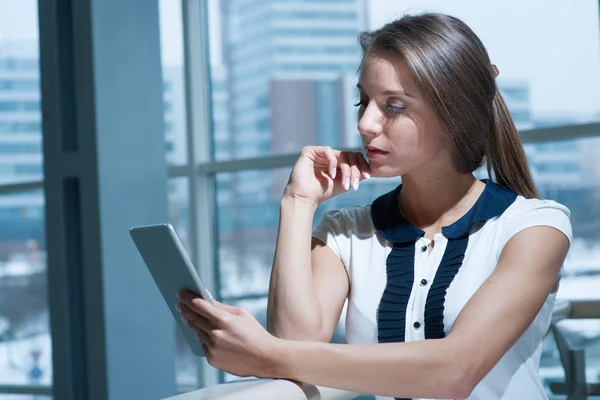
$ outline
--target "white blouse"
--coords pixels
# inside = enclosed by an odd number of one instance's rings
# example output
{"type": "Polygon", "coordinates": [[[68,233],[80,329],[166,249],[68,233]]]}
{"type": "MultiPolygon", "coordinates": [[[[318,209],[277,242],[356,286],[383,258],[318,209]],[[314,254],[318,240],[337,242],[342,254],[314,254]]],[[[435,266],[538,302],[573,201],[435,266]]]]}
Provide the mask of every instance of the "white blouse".
{"type": "MultiPolygon", "coordinates": [[[[313,236],[323,241],[340,257],[350,276],[350,288],[346,318],[346,339],[349,344],[388,342],[406,342],[447,336],[463,307],[494,270],[501,252],[508,240],[519,231],[532,226],[550,226],[560,230],[572,241],[572,232],[567,208],[553,201],[524,198],[486,179],[486,187],[478,200],[466,215],[434,236],[435,245],[429,253],[423,231],[415,227],[403,218],[397,205],[397,198],[401,186],[375,200],[371,205],[350,207],[325,213],[314,229],[313,236]]],[[[528,329],[473,391],[468,400],[529,400],[548,399],[538,374],[543,338],[549,327],[555,300],[554,293],[549,295],[539,313],[528,329]]]]}

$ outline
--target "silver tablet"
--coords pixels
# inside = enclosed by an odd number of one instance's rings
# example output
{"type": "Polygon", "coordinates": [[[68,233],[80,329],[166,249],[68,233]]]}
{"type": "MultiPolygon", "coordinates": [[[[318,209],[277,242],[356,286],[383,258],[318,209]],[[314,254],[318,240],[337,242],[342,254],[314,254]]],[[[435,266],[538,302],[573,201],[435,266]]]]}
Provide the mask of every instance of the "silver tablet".
{"type": "Polygon", "coordinates": [[[201,344],[196,337],[195,332],[186,325],[181,319],[181,315],[175,307],[178,302],[177,293],[180,289],[187,289],[201,296],[214,306],[213,298],[200,279],[181,243],[173,227],[169,224],[161,224],[135,227],[130,230],[130,234],[136,246],[179,327],[186,341],[195,355],[204,357],[201,344]]]}

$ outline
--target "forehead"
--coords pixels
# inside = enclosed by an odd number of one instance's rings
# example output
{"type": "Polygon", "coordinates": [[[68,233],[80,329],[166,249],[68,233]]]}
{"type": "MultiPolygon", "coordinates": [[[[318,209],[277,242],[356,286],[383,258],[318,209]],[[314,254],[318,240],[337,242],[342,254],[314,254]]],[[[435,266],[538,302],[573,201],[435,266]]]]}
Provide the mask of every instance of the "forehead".
{"type": "Polygon", "coordinates": [[[359,84],[367,91],[403,91],[415,97],[418,97],[418,91],[411,72],[406,62],[401,57],[392,55],[384,55],[375,53],[366,56],[361,66],[359,80],[359,84]]]}

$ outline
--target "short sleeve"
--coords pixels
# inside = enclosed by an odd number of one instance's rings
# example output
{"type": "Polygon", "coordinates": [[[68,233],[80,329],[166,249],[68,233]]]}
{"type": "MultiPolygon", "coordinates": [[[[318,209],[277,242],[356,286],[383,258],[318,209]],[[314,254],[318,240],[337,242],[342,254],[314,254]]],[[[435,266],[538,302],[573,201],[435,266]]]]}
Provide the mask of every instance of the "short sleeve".
{"type": "Polygon", "coordinates": [[[330,211],[324,212],[320,220],[313,229],[312,236],[320,240],[328,246],[342,261],[347,268],[349,259],[350,245],[350,238],[346,226],[343,213],[339,210],[330,211]]]}
{"type": "Polygon", "coordinates": [[[501,249],[516,234],[527,228],[537,226],[546,226],[555,228],[564,234],[571,243],[573,237],[570,219],[570,212],[568,208],[556,202],[549,200],[528,199],[522,201],[523,204],[518,211],[513,214],[512,218],[506,221],[503,230],[501,249]]]}

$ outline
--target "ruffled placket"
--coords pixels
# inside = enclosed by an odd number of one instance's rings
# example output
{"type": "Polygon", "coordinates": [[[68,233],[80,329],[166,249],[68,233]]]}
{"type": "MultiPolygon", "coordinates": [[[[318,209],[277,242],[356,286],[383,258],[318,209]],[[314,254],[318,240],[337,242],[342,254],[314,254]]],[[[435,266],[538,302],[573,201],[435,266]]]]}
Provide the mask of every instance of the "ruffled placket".
{"type": "MultiPolygon", "coordinates": [[[[377,312],[378,339],[380,343],[405,342],[406,313],[414,282],[415,249],[417,240],[423,237],[425,233],[406,220],[400,212],[397,201],[402,185],[394,190],[376,199],[371,206],[371,213],[374,224],[379,234],[391,244],[392,248],[386,260],[386,285],[381,298],[377,312]]],[[[453,224],[442,229],[442,233],[449,241],[427,296],[424,313],[425,339],[439,339],[445,337],[444,318],[445,302],[447,291],[460,269],[465,257],[471,231],[475,224],[484,222],[501,214],[513,203],[517,194],[488,180],[484,180],[486,187],[472,208],[461,218],[453,224]]],[[[411,400],[397,398],[395,400],[411,400]]]]}

